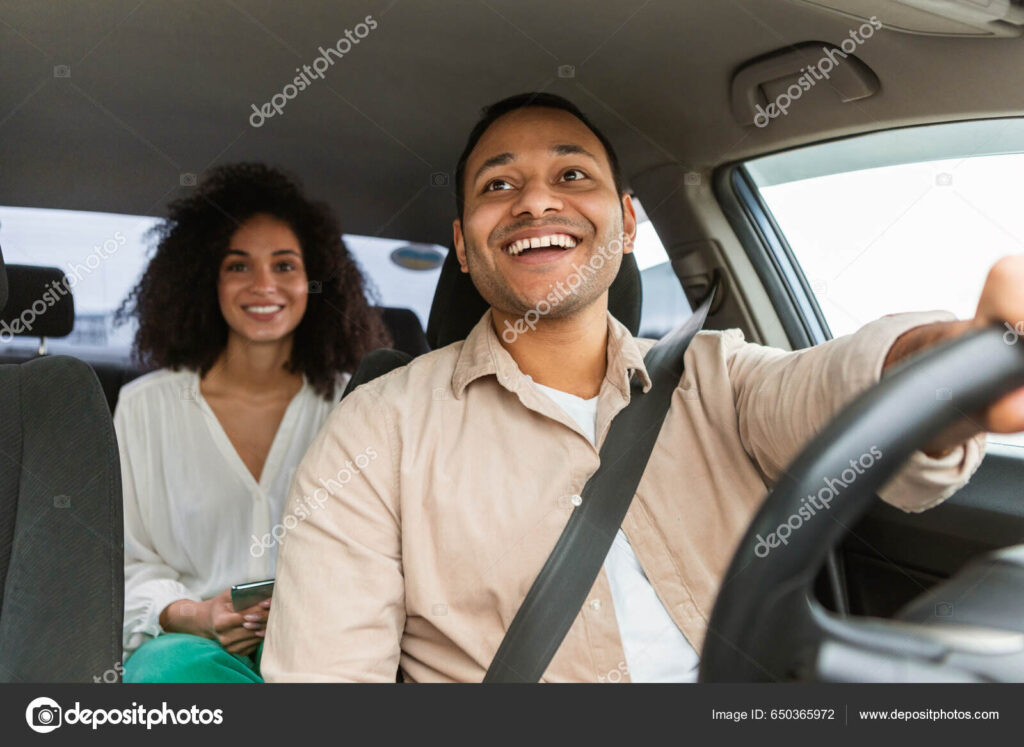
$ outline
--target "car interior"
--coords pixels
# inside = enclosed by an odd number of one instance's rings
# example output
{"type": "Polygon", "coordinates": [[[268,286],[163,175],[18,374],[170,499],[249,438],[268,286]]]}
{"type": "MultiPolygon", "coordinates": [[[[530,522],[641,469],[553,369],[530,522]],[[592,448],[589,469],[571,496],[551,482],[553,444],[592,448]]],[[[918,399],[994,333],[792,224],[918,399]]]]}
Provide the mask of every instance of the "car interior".
{"type": "MultiPolygon", "coordinates": [[[[395,349],[367,355],[347,390],[413,358],[465,338],[487,306],[451,252],[455,162],[482,105],[528,90],[565,95],[588,114],[616,146],[630,193],[638,200],[658,247],[657,260],[628,255],[610,293],[610,310],[636,336],[659,337],[678,325],[718,283],[705,329],[740,329],[748,341],[793,351],[825,342],[855,323],[903,310],[918,285],[941,301],[959,294],[976,299],[981,287],[919,233],[899,230],[914,206],[967,187],[970,165],[1024,155],[1024,95],[1014,72],[1024,63],[1024,3],[962,0],[567,0],[441,0],[276,4],[256,1],[74,4],[0,1],[0,224],[0,329],[9,329],[67,272],[50,245],[29,245],[15,223],[21,209],[160,218],[168,202],[194,186],[196,175],[225,162],[258,161],[286,168],[333,208],[347,234],[446,249],[431,270],[432,299],[411,309],[400,290],[377,297],[395,349]],[[249,117],[326,44],[370,12],[379,26],[318,80],[257,127],[249,117]],[[832,190],[833,180],[904,167],[929,171],[920,195],[886,197],[881,186],[832,190]],[[843,220],[793,222],[807,194],[843,220]],[[828,57],[836,73],[801,87],[797,82],[828,57]],[[948,277],[948,291],[914,269],[927,264],[948,277]],[[873,250],[884,236],[909,252],[873,250]],[[867,236],[836,245],[830,236],[867,236]]],[[[1024,556],[1012,547],[1024,541],[1024,441],[992,438],[981,467],[966,486],[937,508],[911,515],[882,502],[866,482],[845,519],[788,557],[799,566],[766,568],[764,576],[724,591],[714,618],[773,664],[754,669],[710,638],[701,663],[703,680],[894,680],[1024,681],[1024,556]]],[[[39,317],[31,331],[0,343],[0,681],[88,681],[120,656],[123,594],[121,493],[111,416],[121,387],[143,373],[124,346],[70,344],[85,318],[72,292],[39,317]]],[[[937,375],[971,390],[975,408],[1022,384],[1019,346],[1002,345],[994,332],[935,355],[822,432],[795,464],[810,469],[834,457],[839,444],[886,438],[907,456],[956,411],[939,395],[910,397],[912,387],[937,375]]],[[[1016,253],[1024,251],[1017,190],[1004,202],[957,199],[1016,253]]],[[[939,224],[941,209],[926,219],[964,245],[955,260],[982,273],[991,263],[973,246],[990,238],[939,224]]],[[[779,512],[801,492],[780,485],[765,507],[779,512]]],[[[89,281],[113,272],[127,249],[100,263],[89,281]]],[[[84,261],[90,240],[67,251],[67,260],[84,261]]],[[[1006,186],[1024,187],[1024,172],[1008,169],[1006,186]]]]}

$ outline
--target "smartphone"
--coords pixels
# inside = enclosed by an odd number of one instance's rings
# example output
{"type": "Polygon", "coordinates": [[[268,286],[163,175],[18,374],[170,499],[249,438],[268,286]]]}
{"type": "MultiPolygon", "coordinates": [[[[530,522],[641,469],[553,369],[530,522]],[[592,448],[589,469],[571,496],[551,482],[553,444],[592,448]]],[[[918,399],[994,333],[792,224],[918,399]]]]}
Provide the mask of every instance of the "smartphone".
{"type": "Polygon", "coordinates": [[[271,598],[274,585],[274,579],[235,585],[231,586],[231,596],[233,609],[237,612],[244,610],[264,600],[271,598]]]}

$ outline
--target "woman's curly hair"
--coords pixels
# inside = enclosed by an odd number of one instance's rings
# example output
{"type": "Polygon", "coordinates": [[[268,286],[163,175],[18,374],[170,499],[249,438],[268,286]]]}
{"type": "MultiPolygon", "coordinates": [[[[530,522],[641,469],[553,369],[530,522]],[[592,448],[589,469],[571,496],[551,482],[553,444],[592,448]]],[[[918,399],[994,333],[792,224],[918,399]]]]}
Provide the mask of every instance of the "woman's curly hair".
{"type": "Polygon", "coordinates": [[[166,219],[149,231],[156,244],[155,252],[142,277],[117,311],[118,323],[136,317],[138,324],[133,349],[135,360],[144,367],[188,368],[205,376],[226,346],[229,330],[219,305],[217,287],[220,266],[233,233],[256,214],[267,214],[287,224],[299,240],[310,287],[306,311],[295,331],[288,371],[304,374],[316,391],[325,398],[333,397],[339,373],[352,372],[363,355],[375,348],[389,346],[392,342],[379,312],[368,304],[364,278],[342,239],[341,228],[327,204],[306,199],[298,182],[280,171],[259,163],[242,163],[214,168],[189,196],[171,202],[166,219]]]}

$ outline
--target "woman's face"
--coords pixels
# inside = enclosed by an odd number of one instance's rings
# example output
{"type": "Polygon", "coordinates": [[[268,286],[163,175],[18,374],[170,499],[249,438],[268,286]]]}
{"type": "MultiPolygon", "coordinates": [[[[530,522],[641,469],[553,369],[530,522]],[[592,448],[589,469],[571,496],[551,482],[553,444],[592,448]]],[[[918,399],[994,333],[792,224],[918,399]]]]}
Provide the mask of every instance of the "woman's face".
{"type": "Polygon", "coordinates": [[[302,319],[307,305],[308,281],[299,240],[287,224],[269,215],[260,214],[251,218],[239,227],[230,239],[227,252],[221,263],[218,281],[218,295],[221,311],[231,331],[246,341],[258,343],[279,341],[291,335],[302,319]]]}

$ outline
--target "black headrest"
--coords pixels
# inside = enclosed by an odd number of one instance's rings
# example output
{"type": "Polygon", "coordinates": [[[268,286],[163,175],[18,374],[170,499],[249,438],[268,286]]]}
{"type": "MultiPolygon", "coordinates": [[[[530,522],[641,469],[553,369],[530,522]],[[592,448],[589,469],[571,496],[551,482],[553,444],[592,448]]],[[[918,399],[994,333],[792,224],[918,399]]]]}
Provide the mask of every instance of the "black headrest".
{"type": "Polygon", "coordinates": [[[3,257],[2,248],[0,248],[0,311],[2,311],[6,304],[8,297],[8,286],[7,279],[3,257]]]}
{"type": "Polygon", "coordinates": [[[6,267],[8,285],[8,300],[0,314],[0,331],[6,339],[13,335],[32,337],[64,337],[71,333],[74,323],[74,304],[71,292],[67,286],[64,273],[59,268],[12,264],[6,267]]]}
{"type": "Polygon", "coordinates": [[[390,331],[394,349],[405,352],[414,357],[430,351],[419,317],[411,309],[394,307],[378,307],[382,315],[383,321],[390,331]]]}
{"type": "MultiPolygon", "coordinates": [[[[453,249],[445,259],[435,292],[427,327],[427,339],[434,350],[457,341],[465,339],[489,306],[479,293],[468,274],[461,272],[456,253],[453,249]]],[[[633,336],[637,336],[640,323],[642,300],[642,287],[640,273],[633,253],[623,254],[619,272],[609,289],[608,309],[616,319],[629,329],[633,336]]]]}

